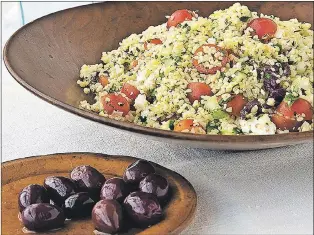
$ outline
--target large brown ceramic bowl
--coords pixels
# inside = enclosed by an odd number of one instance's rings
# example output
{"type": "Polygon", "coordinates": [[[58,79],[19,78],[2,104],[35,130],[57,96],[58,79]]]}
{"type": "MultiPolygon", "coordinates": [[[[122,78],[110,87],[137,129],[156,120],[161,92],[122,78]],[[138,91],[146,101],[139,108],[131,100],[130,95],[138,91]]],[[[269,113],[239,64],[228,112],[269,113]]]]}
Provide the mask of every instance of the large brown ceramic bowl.
{"type": "MultiPolygon", "coordinates": [[[[28,24],[17,31],[8,41],[4,50],[4,61],[10,73],[19,83],[34,94],[47,101],[70,112],[100,123],[110,126],[155,138],[163,141],[177,143],[187,146],[215,149],[234,149],[232,150],[270,148],[306,142],[313,140],[313,132],[291,133],[278,135],[246,136],[234,136],[200,135],[174,132],[142,127],[131,123],[117,121],[101,117],[96,114],[78,109],[79,101],[86,99],[91,100],[92,97],[86,97],[76,82],[78,78],[80,67],[84,64],[93,64],[99,61],[102,52],[117,48],[120,41],[132,33],[139,33],[151,25],[157,25],[165,22],[165,15],[169,15],[175,10],[185,8],[199,11],[200,15],[206,16],[218,9],[224,9],[230,6],[234,2],[104,2],[65,10],[46,16],[28,24]]],[[[244,2],[251,10],[275,15],[284,20],[292,18],[297,18],[301,21],[313,23],[313,2],[244,2]]]]}

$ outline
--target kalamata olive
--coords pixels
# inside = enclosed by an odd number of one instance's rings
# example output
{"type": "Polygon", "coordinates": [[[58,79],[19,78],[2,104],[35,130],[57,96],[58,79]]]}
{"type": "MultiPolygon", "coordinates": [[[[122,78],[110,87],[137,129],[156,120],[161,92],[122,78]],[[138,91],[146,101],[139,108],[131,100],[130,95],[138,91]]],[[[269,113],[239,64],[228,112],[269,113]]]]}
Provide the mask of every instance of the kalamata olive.
{"type": "Polygon", "coordinates": [[[162,210],[157,198],[154,194],[153,194],[137,191],[138,192],[133,192],[127,196],[125,200],[124,201],[124,207],[129,217],[136,223],[141,227],[146,226],[152,225],[158,222],[162,219],[162,210]]]}
{"type": "Polygon", "coordinates": [[[92,211],[92,220],[96,229],[101,232],[108,233],[115,233],[120,230],[121,230],[122,226],[123,213],[121,205],[115,200],[99,200],[101,201],[97,202],[92,211]]]}
{"type": "Polygon", "coordinates": [[[44,186],[46,189],[50,198],[54,201],[54,203],[58,205],[58,206],[62,206],[62,205],[67,198],[71,195],[76,193],[77,192],[77,188],[74,182],[71,180],[65,177],[59,176],[49,176],[51,177],[47,177],[44,181],[44,186]]]}
{"type": "Polygon", "coordinates": [[[274,98],[275,100],[275,106],[279,105],[281,103],[285,96],[286,92],[287,91],[283,88],[279,87],[280,88],[270,90],[269,93],[269,98],[274,98]]]}
{"type": "Polygon", "coordinates": [[[251,113],[252,110],[256,105],[257,109],[255,113],[255,115],[258,115],[262,113],[262,106],[260,102],[256,99],[253,100],[248,102],[243,108],[240,112],[240,115],[241,119],[245,119],[247,114],[251,113]]]}
{"type": "Polygon", "coordinates": [[[129,165],[124,173],[123,178],[125,182],[135,184],[139,183],[143,178],[152,173],[155,173],[155,169],[152,165],[152,164],[147,161],[143,160],[139,160],[133,163],[134,164],[129,165]]]}
{"type": "Polygon", "coordinates": [[[124,199],[129,193],[130,192],[129,187],[122,178],[116,177],[109,179],[103,184],[100,194],[100,198],[103,199],[114,199],[120,202],[123,202],[124,199]]]}
{"type": "Polygon", "coordinates": [[[39,203],[49,203],[50,200],[47,193],[46,189],[42,186],[36,184],[32,184],[27,186],[20,192],[18,199],[18,201],[20,212],[21,212],[28,206],[32,204],[39,203]]]}
{"type": "Polygon", "coordinates": [[[39,203],[37,204],[33,204],[25,208],[25,209],[21,214],[21,218],[24,225],[27,229],[34,231],[45,231],[62,227],[64,225],[65,217],[63,212],[62,209],[57,206],[46,203],[39,203]]]}
{"type": "Polygon", "coordinates": [[[81,165],[83,166],[78,166],[72,170],[71,175],[71,179],[75,181],[76,182],[78,186],[80,191],[89,192],[92,197],[96,200],[100,199],[99,198],[100,191],[102,186],[106,180],[105,178],[99,171],[92,167],[87,165],[81,165]]]}
{"type": "Polygon", "coordinates": [[[96,202],[91,198],[87,192],[82,192],[71,195],[65,200],[64,207],[64,211],[66,218],[72,219],[73,218],[82,218],[90,216],[93,208],[96,202]]]}
{"type": "Polygon", "coordinates": [[[291,73],[291,71],[288,63],[278,63],[272,66],[268,65],[264,66],[258,69],[257,68],[258,73],[258,77],[264,79],[264,89],[269,92],[269,98],[274,98],[275,100],[275,106],[277,106],[283,99],[286,93],[285,89],[281,87],[280,83],[277,83],[277,80],[283,76],[289,76],[291,73]]]}
{"type": "Polygon", "coordinates": [[[164,199],[167,195],[169,187],[169,183],[168,183],[167,179],[160,175],[156,174],[151,174],[147,176],[140,182],[139,186],[139,190],[143,192],[150,193],[151,193],[157,196],[158,199],[164,199]]]}

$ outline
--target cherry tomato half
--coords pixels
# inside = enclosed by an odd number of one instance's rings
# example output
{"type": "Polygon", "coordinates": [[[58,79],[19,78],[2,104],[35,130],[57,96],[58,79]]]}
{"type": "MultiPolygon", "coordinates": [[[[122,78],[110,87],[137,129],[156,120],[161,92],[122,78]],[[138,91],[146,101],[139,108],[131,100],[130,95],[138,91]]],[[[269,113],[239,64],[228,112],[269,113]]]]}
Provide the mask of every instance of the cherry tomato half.
{"type": "Polygon", "coordinates": [[[189,133],[193,128],[195,134],[204,134],[206,133],[204,129],[200,126],[194,126],[194,120],[192,119],[186,119],[179,121],[174,127],[174,131],[179,132],[186,131],[187,129],[189,133]]]}
{"type": "Polygon", "coordinates": [[[198,60],[193,58],[192,61],[192,63],[197,70],[201,73],[206,74],[217,74],[215,73],[219,70],[220,72],[222,68],[226,66],[226,64],[229,62],[228,51],[216,45],[212,44],[204,44],[195,51],[194,56],[196,56],[199,52],[203,52],[204,51],[204,47],[213,47],[218,51],[223,53],[224,55],[223,60],[222,58],[221,65],[223,66],[216,66],[212,68],[209,69],[200,64],[199,64],[198,60]]]}
{"type": "Polygon", "coordinates": [[[285,101],[282,101],[278,106],[276,110],[276,113],[272,115],[271,119],[278,129],[283,130],[288,130],[292,131],[296,124],[297,123],[294,117],[294,113],[289,106],[285,101]]]}
{"type": "Polygon", "coordinates": [[[179,24],[185,21],[189,21],[192,20],[193,16],[193,12],[190,11],[186,9],[181,9],[183,10],[178,10],[173,13],[169,18],[167,22],[167,28],[169,28],[173,26],[175,27],[179,24]]]}
{"type": "Polygon", "coordinates": [[[273,114],[271,117],[271,121],[275,124],[278,129],[283,130],[287,130],[292,131],[295,127],[297,123],[297,122],[294,118],[290,118],[278,113],[279,114],[273,114]]]}
{"type": "Polygon", "coordinates": [[[300,98],[299,97],[291,106],[291,110],[295,113],[300,115],[304,114],[305,115],[304,120],[308,120],[308,121],[312,120],[313,112],[312,106],[311,105],[307,100],[300,98]]]}
{"type": "Polygon", "coordinates": [[[121,94],[112,93],[110,94],[104,95],[101,99],[101,101],[103,105],[105,111],[110,115],[115,111],[120,112],[122,112],[122,116],[124,116],[129,113],[130,109],[130,106],[126,98],[121,95],[121,94]]]}
{"type": "Polygon", "coordinates": [[[273,38],[277,30],[277,26],[275,22],[273,20],[266,18],[257,18],[248,23],[248,27],[252,28],[254,31],[253,35],[257,35],[259,39],[262,39],[267,40],[273,38]]]}
{"type": "Polygon", "coordinates": [[[99,82],[104,88],[108,83],[109,85],[109,80],[108,76],[102,75],[100,75],[99,78],[99,82]]]}
{"type": "Polygon", "coordinates": [[[240,115],[241,110],[243,109],[247,102],[247,101],[243,95],[239,94],[237,95],[236,95],[228,102],[227,103],[227,108],[231,107],[232,109],[233,110],[229,113],[235,116],[239,117],[240,115]]]}
{"type": "Polygon", "coordinates": [[[121,93],[124,93],[127,97],[133,101],[136,99],[140,92],[136,87],[128,83],[125,83],[122,88],[121,91],[121,93]]]}
{"type": "Polygon", "coordinates": [[[272,117],[272,122],[274,122],[277,128],[283,130],[290,130],[290,131],[294,130],[297,124],[297,121],[295,115],[300,115],[304,114],[305,115],[304,120],[312,120],[313,111],[312,108],[311,104],[307,101],[301,98],[299,98],[290,106],[284,101],[282,101],[279,105],[276,110],[276,112],[272,117]]]}
{"type": "Polygon", "coordinates": [[[145,42],[144,45],[145,50],[148,50],[148,43],[155,44],[155,45],[162,44],[162,41],[160,39],[156,38],[154,39],[152,39],[145,42]]]}
{"type": "Polygon", "coordinates": [[[191,82],[193,83],[189,83],[187,87],[188,89],[192,89],[190,90],[192,91],[187,94],[187,97],[192,105],[195,100],[200,100],[201,98],[201,96],[210,96],[212,93],[211,89],[207,84],[199,82],[191,82]]]}

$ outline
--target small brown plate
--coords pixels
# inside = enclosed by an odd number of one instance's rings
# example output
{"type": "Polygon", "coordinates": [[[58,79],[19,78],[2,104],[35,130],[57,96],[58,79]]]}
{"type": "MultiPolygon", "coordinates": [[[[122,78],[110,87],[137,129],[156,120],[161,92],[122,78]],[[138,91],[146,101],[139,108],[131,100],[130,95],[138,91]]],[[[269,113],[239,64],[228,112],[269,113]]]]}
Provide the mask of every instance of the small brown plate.
{"type": "MultiPolygon", "coordinates": [[[[46,176],[60,175],[69,177],[70,170],[79,165],[90,165],[94,167],[104,174],[108,178],[115,176],[122,176],[126,167],[138,159],[136,158],[124,156],[111,156],[102,154],[90,153],[63,153],[43,156],[30,157],[18,160],[6,162],[2,164],[2,205],[2,228],[1,235],[17,235],[24,234],[22,231],[23,226],[18,218],[18,202],[17,200],[19,192],[26,186],[30,184],[42,184],[46,176]]],[[[178,234],[191,223],[195,213],[197,201],[197,197],[193,187],[185,178],[178,174],[157,164],[154,164],[157,172],[167,178],[169,182],[171,190],[171,198],[164,210],[165,214],[164,219],[159,223],[144,230],[134,229],[122,234],[139,234],[143,235],[170,234],[178,234]]],[[[91,219],[87,220],[75,221],[69,221],[64,228],[54,232],[39,234],[78,235],[93,234],[94,228],[91,219]]]]}

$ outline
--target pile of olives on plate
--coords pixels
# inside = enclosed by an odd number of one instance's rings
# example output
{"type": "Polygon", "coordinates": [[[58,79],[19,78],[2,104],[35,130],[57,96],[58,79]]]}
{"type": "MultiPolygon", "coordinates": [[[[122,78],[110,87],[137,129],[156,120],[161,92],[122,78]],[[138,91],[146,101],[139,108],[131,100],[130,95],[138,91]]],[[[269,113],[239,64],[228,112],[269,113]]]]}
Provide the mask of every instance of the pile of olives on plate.
{"type": "Polygon", "coordinates": [[[169,196],[169,184],[166,178],[155,173],[155,169],[153,165],[147,161],[143,160],[139,160],[127,167],[122,178],[118,177],[114,177],[106,180],[104,176],[99,171],[92,167],[85,165],[74,168],[70,174],[70,178],[59,176],[50,176],[45,179],[42,186],[37,184],[28,185],[19,194],[18,201],[20,212],[20,218],[26,229],[38,232],[61,228],[64,224],[66,219],[78,219],[91,217],[96,230],[100,232],[109,233],[115,233],[125,229],[126,225],[126,221],[134,227],[140,227],[144,228],[157,223],[162,220],[163,214],[162,208],[169,196]]]}

